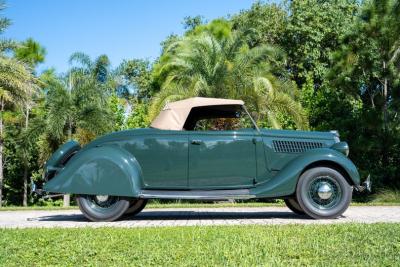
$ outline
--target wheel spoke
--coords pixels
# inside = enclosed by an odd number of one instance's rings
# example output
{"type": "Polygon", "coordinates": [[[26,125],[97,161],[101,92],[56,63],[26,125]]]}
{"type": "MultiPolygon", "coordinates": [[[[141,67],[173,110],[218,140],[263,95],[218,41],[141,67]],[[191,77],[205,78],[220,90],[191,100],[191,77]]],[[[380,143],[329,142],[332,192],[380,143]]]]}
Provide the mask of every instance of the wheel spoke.
{"type": "Polygon", "coordinates": [[[339,184],[332,178],[328,176],[318,176],[312,180],[310,184],[308,193],[308,197],[311,203],[316,207],[320,209],[331,209],[335,207],[340,201],[342,196],[341,190],[339,184]]]}

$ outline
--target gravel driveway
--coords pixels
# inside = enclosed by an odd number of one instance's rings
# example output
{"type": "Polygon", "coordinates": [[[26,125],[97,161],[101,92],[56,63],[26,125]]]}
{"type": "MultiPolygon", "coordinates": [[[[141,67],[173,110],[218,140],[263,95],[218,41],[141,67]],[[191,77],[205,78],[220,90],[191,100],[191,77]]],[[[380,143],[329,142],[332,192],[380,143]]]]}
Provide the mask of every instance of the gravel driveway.
{"type": "Polygon", "coordinates": [[[385,222],[400,223],[400,206],[355,206],[349,208],[341,218],[333,220],[315,220],[294,214],[284,207],[238,208],[190,208],[168,209],[145,209],[139,215],[132,217],[127,217],[122,220],[115,222],[90,222],[77,210],[32,211],[0,211],[0,228],[42,228],[63,227],[67,228],[74,227],[149,227],[172,226],[211,225],[252,225],[257,224],[261,225],[274,224],[317,224],[348,223],[353,222],[368,223],[385,222]]]}

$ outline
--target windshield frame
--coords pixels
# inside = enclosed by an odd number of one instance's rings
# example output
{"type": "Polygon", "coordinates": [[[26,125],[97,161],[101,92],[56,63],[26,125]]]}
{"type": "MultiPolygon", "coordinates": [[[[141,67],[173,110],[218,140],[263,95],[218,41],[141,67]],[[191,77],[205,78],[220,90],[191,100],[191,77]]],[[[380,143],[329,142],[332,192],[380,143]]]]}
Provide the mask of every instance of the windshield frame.
{"type": "Polygon", "coordinates": [[[253,128],[257,130],[259,133],[260,131],[255,121],[248,111],[245,105],[242,105],[242,108],[249,117],[251,121],[253,124],[253,128]]]}

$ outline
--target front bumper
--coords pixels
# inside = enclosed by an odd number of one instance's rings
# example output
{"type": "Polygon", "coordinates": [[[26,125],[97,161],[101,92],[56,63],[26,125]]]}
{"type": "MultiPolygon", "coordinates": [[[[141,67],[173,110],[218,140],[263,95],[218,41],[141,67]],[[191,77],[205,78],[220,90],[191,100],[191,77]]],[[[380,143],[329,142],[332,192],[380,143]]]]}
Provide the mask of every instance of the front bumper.
{"type": "Polygon", "coordinates": [[[35,194],[39,196],[42,196],[44,194],[44,190],[40,188],[39,189],[35,182],[32,181],[31,184],[31,194],[35,194]]]}
{"type": "Polygon", "coordinates": [[[364,182],[359,185],[356,185],[355,187],[356,191],[361,192],[368,191],[366,192],[371,192],[371,184],[370,175],[368,175],[368,176],[364,182]]]}

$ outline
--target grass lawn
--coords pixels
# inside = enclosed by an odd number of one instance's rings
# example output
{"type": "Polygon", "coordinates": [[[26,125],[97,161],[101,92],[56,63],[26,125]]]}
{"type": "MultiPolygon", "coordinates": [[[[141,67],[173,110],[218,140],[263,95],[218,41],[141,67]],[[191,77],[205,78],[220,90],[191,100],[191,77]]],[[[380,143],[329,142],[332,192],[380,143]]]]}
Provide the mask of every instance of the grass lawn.
{"type": "Polygon", "coordinates": [[[400,261],[400,224],[341,224],[337,225],[300,225],[268,226],[235,226],[189,227],[138,228],[130,229],[106,228],[94,229],[90,228],[70,229],[0,229],[0,266],[28,266],[65,265],[74,266],[87,265],[106,266],[110,265],[121,266],[129,265],[136,266],[156,265],[179,266],[249,266],[262,265],[266,266],[287,265],[347,266],[351,265],[366,266],[398,266],[400,261]]]}

